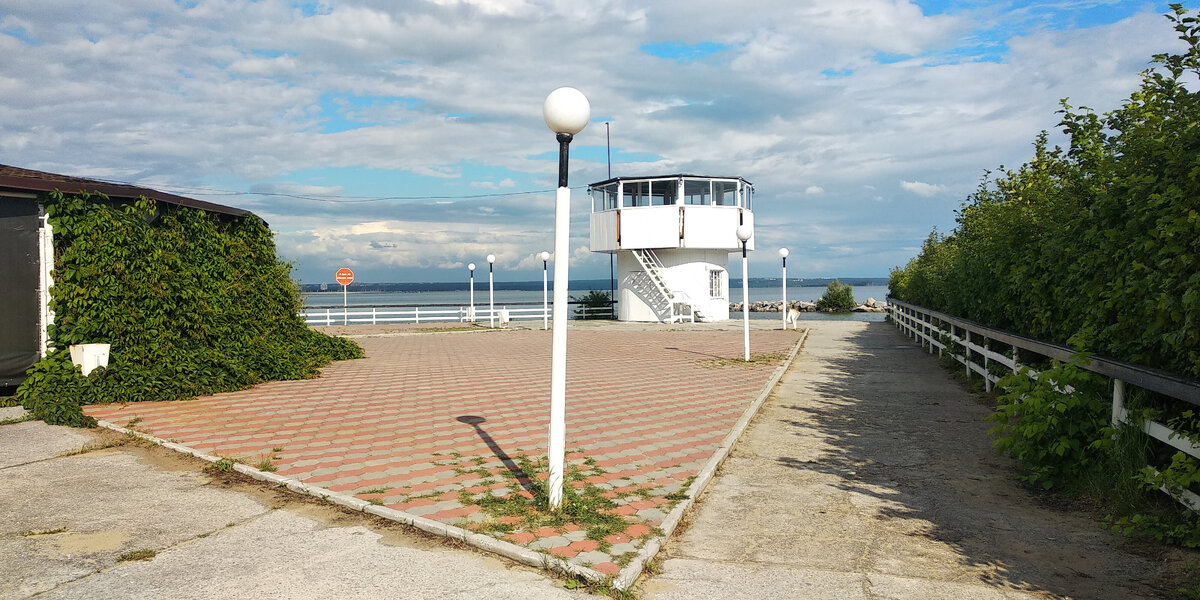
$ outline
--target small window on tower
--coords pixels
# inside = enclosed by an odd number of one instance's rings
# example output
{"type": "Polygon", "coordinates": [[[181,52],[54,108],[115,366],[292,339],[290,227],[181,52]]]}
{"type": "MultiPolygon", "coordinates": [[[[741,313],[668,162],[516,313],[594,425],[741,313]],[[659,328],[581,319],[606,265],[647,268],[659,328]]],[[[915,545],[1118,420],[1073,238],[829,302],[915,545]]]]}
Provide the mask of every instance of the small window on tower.
{"type": "Polygon", "coordinates": [[[721,298],[725,297],[722,275],[724,271],[714,270],[709,271],[710,283],[710,296],[713,298],[721,298]]]}

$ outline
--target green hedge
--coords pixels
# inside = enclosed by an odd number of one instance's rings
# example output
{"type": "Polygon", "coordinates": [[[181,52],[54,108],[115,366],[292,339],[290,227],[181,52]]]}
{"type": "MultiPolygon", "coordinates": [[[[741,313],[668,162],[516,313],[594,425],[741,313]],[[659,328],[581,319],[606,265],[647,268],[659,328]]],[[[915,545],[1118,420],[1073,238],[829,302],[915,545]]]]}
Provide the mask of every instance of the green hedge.
{"type": "Polygon", "coordinates": [[[1183,81],[1200,73],[1200,27],[1180,9],[1171,17],[1188,48],[1184,54],[1155,56],[1158,68],[1144,72],[1142,84],[1119,109],[1099,115],[1086,108],[1074,109],[1063,102],[1062,128],[1069,138],[1069,147],[1048,149],[1045,132],[1036,139],[1034,159],[1020,167],[985,180],[960,210],[955,230],[946,236],[933,231],[914,260],[892,272],[889,284],[891,296],[988,325],[1074,346],[1081,350],[1200,378],[1200,95],[1184,88],[1183,81]]]}
{"type": "Polygon", "coordinates": [[[50,291],[55,320],[49,331],[53,351],[30,370],[16,397],[29,410],[49,423],[88,426],[95,422],[80,411],[83,404],[193,398],[197,395],[242,389],[262,381],[311,377],[332,360],[360,357],[363,351],[353,342],[311,331],[297,314],[302,305],[298,289],[290,277],[290,266],[277,259],[270,230],[253,215],[233,219],[194,209],[158,204],[145,198],[128,205],[117,205],[101,195],[68,196],[55,192],[44,200],[55,235],[54,283],[50,291]],[[93,342],[111,343],[109,366],[84,378],[70,360],[68,345],[93,342]]]}
{"type": "MultiPolygon", "coordinates": [[[[959,211],[956,228],[949,235],[933,230],[916,258],[890,274],[890,294],[896,298],[995,327],[1073,346],[1077,349],[1200,379],[1200,95],[1183,86],[1200,75],[1200,22],[1175,3],[1169,16],[1186,47],[1184,53],[1155,55],[1156,67],[1142,73],[1142,84],[1119,109],[1102,114],[1063,103],[1061,126],[1069,139],[1067,148],[1049,148],[1045,131],[1036,138],[1034,159],[1020,167],[985,179],[959,211]]],[[[1157,492],[1158,488],[1200,490],[1200,461],[1150,440],[1135,427],[1108,428],[1111,385],[1071,365],[1052,364],[1036,382],[1020,374],[1000,381],[999,407],[993,417],[998,448],[1021,460],[1031,484],[1092,496],[1111,512],[1106,522],[1113,529],[1200,548],[1200,515],[1180,509],[1157,492]]],[[[1200,420],[1189,406],[1134,389],[1127,401],[1133,419],[1154,418],[1167,421],[1183,438],[1200,441],[1200,420]]]]}

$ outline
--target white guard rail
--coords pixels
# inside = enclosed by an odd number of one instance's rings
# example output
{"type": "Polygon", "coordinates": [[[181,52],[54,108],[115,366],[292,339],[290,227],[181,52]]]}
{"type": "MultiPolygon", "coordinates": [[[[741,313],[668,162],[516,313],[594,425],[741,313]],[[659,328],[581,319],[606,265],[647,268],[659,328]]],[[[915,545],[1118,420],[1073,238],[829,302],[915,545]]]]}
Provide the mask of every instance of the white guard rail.
{"type": "MultiPolygon", "coordinates": [[[[302,310],[299,314],[304,318],[307,325],[350,325],[398,323],[461,322],[493,322],[500,325],[506,316],[508,321],[525,320],[541,320],[550,318],[550,312],[539,303],[536,307],[521,308],[497,307],[491,312],[487,306],[475,306],[473,320],[470,307],[451,308],[432,306],[386,307],[363,306],[353,307],[313,307],[302,310]]],[[[572,312],[579,311],[573,318],[612,318],[612,307],[592,307],[576,306],[572,312]]]]}
{"type": "MultiPolygon", "coordinates": [[[[939,356],[943,355],[948,342],[963,346],[965,355],[951,355],[955,360],[962,364],[968,377],[973,373],[983,377],[987,391],[1002,377],[991,372],[991,363],[998,363],[1015,373],[1021,370],[1021,351],[1067,362],[1077,353],[1071,348],[987,327],[964,319],[897,300],[889,297],[887,310],[891,321],[902,331],[932,353],[936,347],[939,356]],[[992,349],[993,341],[1011,348],[1011,357],[992,349]]],[[[1082,368],[1112,379],[1112,423],[1139,426],[1146,434],[1200,460],[1200,447],[1184,434],[1178,433],[1160,422],[1149,420],[1143,423],[1132,423],[1124,406],[1127,385],[1132,385],[1192,404],[1200,406],[1200,382],[1165,372],[1101,357],[1092,357],[1082,368]]],[[[1194,511],[1200,511],[1200,495],[1186,489],[1177,494],[1163,487],[1163,491],[1194,511]]],[[[1031,369],[1029,374],[1036,378],[1037,373],[1031,369]]]]}

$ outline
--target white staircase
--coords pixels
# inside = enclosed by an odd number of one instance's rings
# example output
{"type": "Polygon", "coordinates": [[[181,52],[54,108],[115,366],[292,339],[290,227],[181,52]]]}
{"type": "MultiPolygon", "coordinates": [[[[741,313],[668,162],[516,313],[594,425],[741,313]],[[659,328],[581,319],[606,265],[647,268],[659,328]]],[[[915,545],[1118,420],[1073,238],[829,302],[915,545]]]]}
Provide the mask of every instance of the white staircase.
{"type": "Polygon", "coordinates": [[[634,249],[632,253],[643,269],[645,277],[638,277],[633,280],[635,290],[651,301],[655,311],[665,322],[674,323],[685,319],[695,322],[697,313],[693,304],[685,292],[671,291],[662,274],[664,266],[651,249],[634,249]]]}

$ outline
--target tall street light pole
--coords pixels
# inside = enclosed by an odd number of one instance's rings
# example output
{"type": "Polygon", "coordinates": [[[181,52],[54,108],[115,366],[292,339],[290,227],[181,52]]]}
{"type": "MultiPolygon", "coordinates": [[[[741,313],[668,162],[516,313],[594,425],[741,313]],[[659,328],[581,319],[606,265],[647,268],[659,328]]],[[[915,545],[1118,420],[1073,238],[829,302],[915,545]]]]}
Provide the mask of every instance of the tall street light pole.
{"type": "Polygon", "coordinates": [[[494,318],[495,314],[494,307],[494,296],[493,273],[493,265],[496,259],[495,255],[489,254],[486,258],[489,265],[489,327],[494,327],[494,318]]]}
{"type": "Polygon", "coordinates": [[[750,358],[749,327],[748,310],[748,275],[747,242],[752,237],[752,231],[750,227],[745,225],[739,225],[736,230],[736,235],[741,243],[742,249],[742,289],[743,301],[742,306],[743,318],[744,360],[748,362],[750,358]]]}
{"type": "Polygon", "coordinates": [[[567,323],[570,195],[568,180],[569,144],[575,135],[584,129],[590,118],[590,106],[585,96],[577,89],[570,87],[560,87],[549,94],[544,102],[543,111],[544,120],[559,142],[559,173],[555,207],[554,255],[556,259],[553,311],[550,418],[548,446],[548,483],[550,508],[556,511],[561,507],[565,452],[566,327],[567,323]]]}
{"type": "Polygon", "coordinates": [[[542,251],[539,256],[543,261],[543,310],[544,330],[549,328],[549,322],[548,324],[549,315],[547,295],[547,268],[550,255],[549,251],[542,251]]]}
{"type": "Polygon", "coordinates": [[[786,330],[787,326],[789,309],[787,299],[786,260],[790,252],[788,248],[784,247],[779,249],[779,254],[782,260],[782,306],[781,310],[783,318],[783,329],[786,330]]]}
{"type": "Polygon", "coordinates": [[[473,280],[473,273],[476,267],[477,266],[473,263],[468,264],[469,274],[469,300],[470,304],[469,313],[469,319],[473,324],[475,321],[474,285],[473,280]]]}

